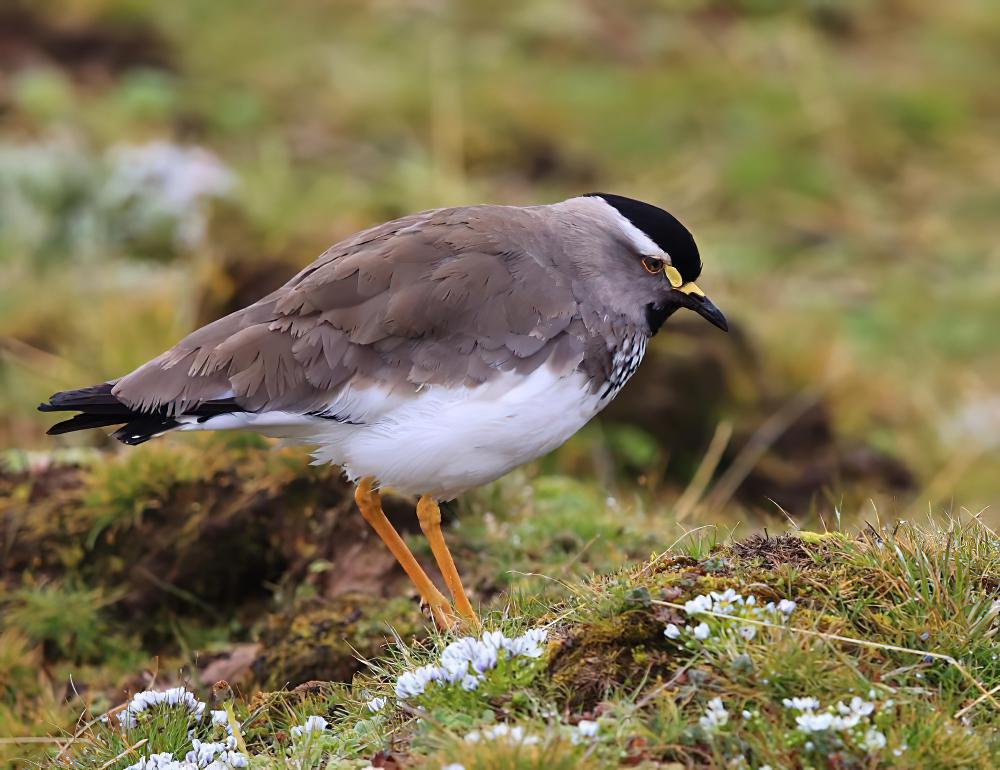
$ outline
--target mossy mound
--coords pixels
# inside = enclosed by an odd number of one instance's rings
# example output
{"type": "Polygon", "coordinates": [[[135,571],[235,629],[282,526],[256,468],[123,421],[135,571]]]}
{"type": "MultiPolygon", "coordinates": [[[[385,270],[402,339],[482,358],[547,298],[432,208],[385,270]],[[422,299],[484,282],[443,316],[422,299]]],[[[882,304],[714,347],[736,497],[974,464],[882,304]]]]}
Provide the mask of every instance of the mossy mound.
{"type": "Polygon", "coordinates": [[[259,634],[260,653],[252,665],[256,680],[267,688],[294,687],[309,681],[350,682],[354,675],[364,669],[364,661],[384,655],[387,647],[395,636],[406,640],[419,639],[426,637],[426,623],[414,602],[408,599],[383,599],[360,593],[349,593],[326,600],[314,599],[306,601],[288,611],[270,615],[264,622],[259,634]]]}

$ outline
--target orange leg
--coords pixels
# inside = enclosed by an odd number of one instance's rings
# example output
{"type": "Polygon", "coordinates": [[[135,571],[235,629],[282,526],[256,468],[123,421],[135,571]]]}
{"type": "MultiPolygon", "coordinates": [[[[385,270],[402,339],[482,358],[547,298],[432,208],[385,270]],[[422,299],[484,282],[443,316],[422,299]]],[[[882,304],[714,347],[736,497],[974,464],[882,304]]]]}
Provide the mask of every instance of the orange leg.
{"type": "Polygon", "coordinates": [[[451,614],[451,608],[446,598],[433,584],[410,550],[382,511],[379,492],[372,490],[373,477],[364,477],[359,483],[355,492],[355,500],[363,516],[386,545],[412,581],[423,600],[428,606],[435,625],[440,629],[450,629],[454,624],[451,614]]]}
{"type": "Polygon", "coordinates": [[[482,626],[466,594],[459,574],[453,559],[445,542],[441,528],[441,516],[439,506],[433,498],[425,495],[419,499],[416,509],[421,528],[427,539],[458,612],[463,618],[477,628],[482,626]]]}

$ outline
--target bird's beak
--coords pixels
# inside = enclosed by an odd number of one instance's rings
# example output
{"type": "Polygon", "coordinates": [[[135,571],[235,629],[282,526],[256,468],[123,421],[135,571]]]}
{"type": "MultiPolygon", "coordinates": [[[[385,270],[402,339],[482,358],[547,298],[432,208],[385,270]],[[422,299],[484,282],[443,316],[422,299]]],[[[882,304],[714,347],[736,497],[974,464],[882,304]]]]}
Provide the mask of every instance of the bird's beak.
{"type": "Polygon", "coordinates": [[[681,303],[684,307],[693,310],[714,325],[724,331],[728,332],[728,324],[724,315],[707,297],[697,284],[692,281],[684,282],[681,274],[676,268],[669,264],[664,264],[663,270],[674,290],[684,295],[684,299],[681,303]]]}
{"type": "Polygon", "coordinates": [[[710,301],[703,291],[693,282],[689,282],[675,289],[686,295],[687,301],[684,305],[699,314],[713,325],[728,333],[728,324],[724,315],[718,307],[710,301]]]}

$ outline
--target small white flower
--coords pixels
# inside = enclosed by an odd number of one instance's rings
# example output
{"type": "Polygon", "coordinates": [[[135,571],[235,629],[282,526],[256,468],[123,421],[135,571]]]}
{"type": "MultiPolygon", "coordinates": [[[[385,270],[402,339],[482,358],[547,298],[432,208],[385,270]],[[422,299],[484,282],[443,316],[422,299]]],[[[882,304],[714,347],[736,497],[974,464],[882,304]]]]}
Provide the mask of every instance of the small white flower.
{"type": "Polygon", "coordinates": [[[477,676],[467,675],[461,680],[461,686],[464,691],[474,691],[479,687],[480,680],[477,676]]]}
{"type": "Polygon", "coordinates": [[[430,682],[439,679],[441,672],[437,666],[425,665],[411,671],[405,672],[398,677],[395,687],[395,693],[398,699],[404,699],[417,696],[423,693],[430,682]]]}
{"type": "Polygon", "coordinates": [[[577,725],[577,730],[582,737],[591,738],[597,734],[599,727],[598,722],[590,720],[581,720],[577,725]]]}
{"type": "Polygon", "coordinates": [[[664,630],[664,636],[669,639],[674,640],[680,637],[681,631],[679,627],[673,623],[669,623],[664,630]]]}
{"type": "Polygon", "coordinates": [[[547,629],[531,629],[519,637],[512,639],[505,640],[502,646],[508,653],[512,657],[520,656],[532,658],[540,657],[544,651],[543,644],[547,636],[547,629]]]}
{"type": "Polygon", "coordinates": [[[710,627],[705,623],[703,622],[694,628],[692,633],[697,640],[703,641],[709,637],[710,633],[710,627]]]}
{"type": "Polygon", "coordinates": [[[748,641],[752,640],[755,636],[757,632],[756,626],[741,626],[738,630],[738,634],[744,639],[748,641]]]}
{"type": "Polygon", "coordinates": [[[484,645],[479,645],[470,660],[471,666],[477,673],[482,674],[496,666],[498,658],[498,650],[492,646],[484,645]]]}
{"type": "Polygon", "coordinates": [[[752,716],[751,712],[747,710],[743,710],[741,713],[743,719],[746,721],[751,720],[752,716]]]}
{"type": "Polygon", "coordinates": [[[786,709],[793,709],[801,711],[813,711],[821,707],[818,699],[811,697],[796,697],[791,699],[785,698],[782,702],[786,709]]]}
{"type": "Polygon", "coordinates": [[[791,600],[783,599],[778,603],[777,608],[780,612],[787,616],[793,612],[796,608],[796,602],[791,600]]]}
{"type": "Polygon", "coordinates": [[[883,733],[874,728],[867,729],[867,731],[860,745],[866,751],[870,753],[874,753],[885,748],[887,740],[883,733]]]}
{"type": "Polygon", "coordinates": [[[714,698],[708,702],[705,714],[699,719],[699,723],[702,728],[708,732],[715,732],[718,728],[723,726],[728,723],[729,715],[722,702],[721,698],[714,698]]]}
{"type": "Polygon", "coordinates": [[[712,601],[709,596],[701,595],[685,603],[685,611],[690,615],[695,615],[712,609],[712,601]]]}
{"type": "Polygon", "coordinates": [[[367,702],[366,705],[370,713],[376,713],[380,711],[385,707],[387,700],[385,697],[375,697],[367,702]]]}
{"type": "Polygon", "coordinates": [[[308,717],[303,725],[292,727],[290,731],[293,737],[298,737],[307,736],[315,732],[321,732],[327,729],[328,723],[323,717],[313,715],[308,717]]]}
{"type": "Polygon", "coordinates": [[[462,764],[456,763],[450,763],[442,766],[442,770],[465,770],[465,768],[462,764]]]}
{"type": "Polygon", "coordinates": [[[795,720],[799,730],[806,733],[827,731],[833,727],[834,721],[834,715],[827,712],[821,713],[809,713],[800,714],[795,720]]]}
{"type": "Polygon", "coordinates": [[[434,678],[437,680],[452,684],[462,681],[468,671],[468,663],[464,661],[450,661],[438,668],[437,674],[434,678]]]}

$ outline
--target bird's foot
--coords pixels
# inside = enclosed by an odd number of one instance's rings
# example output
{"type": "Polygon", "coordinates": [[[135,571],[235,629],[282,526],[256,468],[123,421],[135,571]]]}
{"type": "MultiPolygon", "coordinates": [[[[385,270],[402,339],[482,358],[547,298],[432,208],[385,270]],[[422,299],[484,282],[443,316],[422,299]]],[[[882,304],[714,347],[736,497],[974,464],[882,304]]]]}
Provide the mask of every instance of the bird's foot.
{"type": "Polygon", "coordinates": [[[432,604],[421,597],[420,602],[420,612],[435,625],[436,630],[442,633],[458,633],[462,631],[470,631],[477,632],[482,628],[478,618],[468,619],[457,614],[451,604],[432,604]]]}

